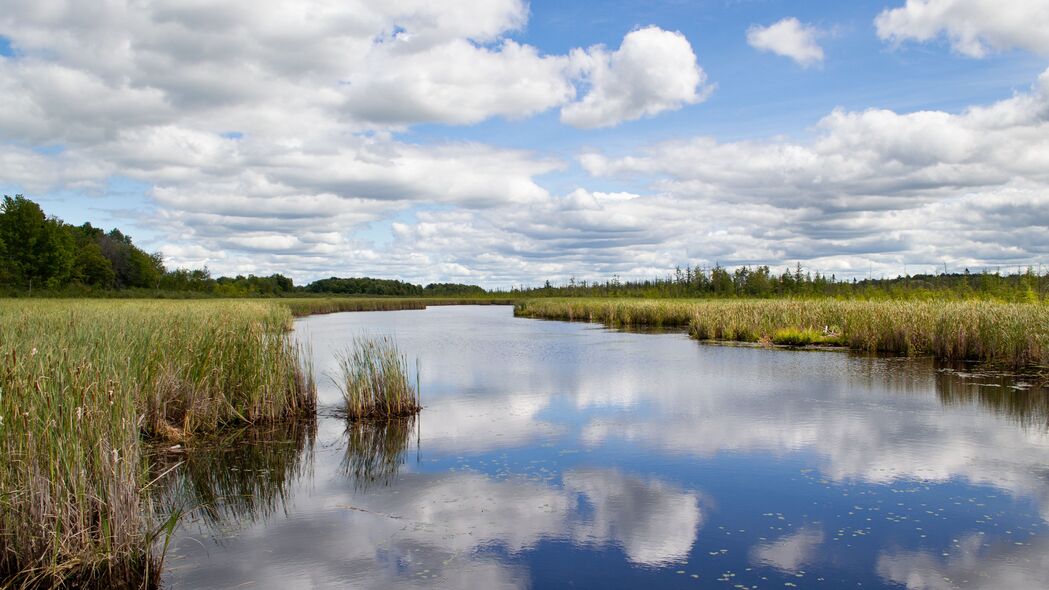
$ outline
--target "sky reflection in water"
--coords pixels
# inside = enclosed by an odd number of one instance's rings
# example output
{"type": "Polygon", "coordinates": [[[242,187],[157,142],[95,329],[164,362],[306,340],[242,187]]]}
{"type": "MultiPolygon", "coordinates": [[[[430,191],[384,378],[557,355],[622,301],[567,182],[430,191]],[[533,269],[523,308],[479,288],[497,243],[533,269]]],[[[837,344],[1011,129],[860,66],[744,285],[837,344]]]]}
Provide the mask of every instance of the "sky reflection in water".
{"type": "Polygon", "coordinates": [[[981,588],[1044,587],[1049,579],[1049,442],[1044,391],[993,375],[959,375],[921,359],[869,358],[839,353],[782,351],[698,344],[681,334],[635,334],[605,330],[593,325],[515,319],[509,307],[435,307],[424,311],[342,314],[299,320],[296,334],[312,342],[324,406],[336,406],[339,394],[323,375],[334,368],[333,353],[362,332],[393,335],[410,358],[419,357],[424,411],[416,422],[378,431],[357,430],[324,413],[304,443],[279,431],[270,443],[248,442],[240,450],[197,459],[208,468],[183,475],[198,498],[233,496],[252,488],[221,472],[272,482],[258,487],[272,507],[233,500],[184,524],[167,561],[169,588],[267,588],[416,587],[494,588],[553,587],[842,587],[981,588]]]}

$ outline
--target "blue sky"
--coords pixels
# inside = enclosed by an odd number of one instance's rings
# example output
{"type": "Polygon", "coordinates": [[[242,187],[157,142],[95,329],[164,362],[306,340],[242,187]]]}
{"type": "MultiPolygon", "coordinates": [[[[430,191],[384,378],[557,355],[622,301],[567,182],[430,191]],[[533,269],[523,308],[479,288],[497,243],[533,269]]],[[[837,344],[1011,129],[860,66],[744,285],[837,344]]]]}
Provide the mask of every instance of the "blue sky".
{"type": "Polygon", "coordinates": [[[1046,262],[1045,215],[1049,88],[1049,8],[1040,1],[1002,7],[986,0],[884,0],[879,2],[669,1],[569,2],[502,0],[435,6],[355,0],[333,6],[277,1],[207,11],[168,1],[145,6],[117,2],[95,12],[62,0],[47,0],[48,12],[16,0],[0,22],[0,190],[25,193],[68,222],[120,227],[175,266],[208,266],[218,274],[285,272],[300,282],[330,275],[374,275],[424,282],[453,280],[497,286],[579,277],[654,276],[680,264],[801,264],[847,276],[943,268],[1017,266],[1046,262]]]}

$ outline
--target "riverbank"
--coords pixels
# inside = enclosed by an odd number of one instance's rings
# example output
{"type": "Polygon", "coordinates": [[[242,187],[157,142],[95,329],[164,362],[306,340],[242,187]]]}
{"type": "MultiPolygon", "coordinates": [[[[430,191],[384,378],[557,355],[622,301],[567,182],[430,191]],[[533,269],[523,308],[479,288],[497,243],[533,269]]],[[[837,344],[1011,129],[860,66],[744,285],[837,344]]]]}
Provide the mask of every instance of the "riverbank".
{"type": "Polygon", "coordinates": [[[806,300],[761,299],[719,300],[540,299],[517,302],[514,313],[520,317],[597,322],[613,327],[630,326],[685,327],[695,339],[769,343],[834,345],[862,351],[915,355],[930,355],[942,360],[971,360],[1016,366],[1049,366],[1049,305],[1037,303],[1023,304],[976,301],[878,301],[822,299],[806,300]]]}

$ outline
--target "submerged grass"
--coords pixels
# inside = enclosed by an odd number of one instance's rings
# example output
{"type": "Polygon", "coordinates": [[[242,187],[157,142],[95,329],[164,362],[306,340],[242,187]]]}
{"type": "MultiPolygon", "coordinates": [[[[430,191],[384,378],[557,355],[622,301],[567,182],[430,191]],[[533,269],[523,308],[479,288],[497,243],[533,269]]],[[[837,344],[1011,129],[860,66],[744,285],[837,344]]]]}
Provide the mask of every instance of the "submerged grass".
{"type": "Polygon", "coordinates": [[[753,342],[775,342],[777,333],[784,342],[796,337],[800,344],[809,337],[833,333],[833,343],[863,351],[933,356],[945,360],[974,360],[1018,366],[1049,365],[1049,305],[1035,303],[1025,304],[978,301],[937,302],[909,301],[815,300],[635,300],[613,299],[543,299],[520,302],[515,307],[515,314],[524,317],[600,322],[612,326],[687,326],[691,335],[696,339],[753,342]]]}
{"type": "Polygon", "coordinates": [[[399,350],[393,340],[386,336],[380,337],[359,336],[355,338],[352,347],[336,356],[340,373],[335,380],[344,397],[347,416],[350,420],[377,418],[382,419],[413,415],[421,409],[417,384],[413,385],[409,378],[407,359],[399,350]]]}
{"type": "Polygon", "coordinates": [[[260,424],[314,413],[315,388],[289,335],[290,309],[267,302],[210,302],[55,300],[9,300],[0,302],[0,451],[4,458],[0,467],[0,587],[142,587],[154,584],[158,564],[150,547],[168,517],[154,513],[142,492],[150,478],[142,452],[141,436],[179,439],[237,424],[260,424]]]}

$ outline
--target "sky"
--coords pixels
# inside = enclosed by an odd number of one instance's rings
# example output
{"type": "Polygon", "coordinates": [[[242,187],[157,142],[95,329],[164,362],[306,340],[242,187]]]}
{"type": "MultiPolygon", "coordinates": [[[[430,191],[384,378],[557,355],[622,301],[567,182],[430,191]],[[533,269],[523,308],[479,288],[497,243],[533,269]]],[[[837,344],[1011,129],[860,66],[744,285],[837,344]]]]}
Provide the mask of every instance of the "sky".
{"type": "Polygon", "coordinates": [[[192,0],[0,0],[0,193],[25,195],[68,223],[122,228],[141,248],[162,253],[169,268],[206,266],[216,275],[284,273],[299,284],[330,276],[373,276],[417,282],[466,282],[493,288],[587,279],[662,277],[676,266],[796,265],[842,278],[1049,266],[1049,0],[858,0],[849,2],[764,0],[455,0],[230,0],[219,4],[192,0]]]}

